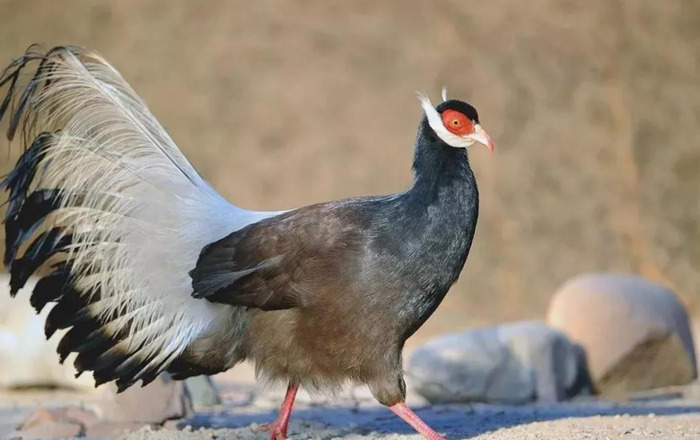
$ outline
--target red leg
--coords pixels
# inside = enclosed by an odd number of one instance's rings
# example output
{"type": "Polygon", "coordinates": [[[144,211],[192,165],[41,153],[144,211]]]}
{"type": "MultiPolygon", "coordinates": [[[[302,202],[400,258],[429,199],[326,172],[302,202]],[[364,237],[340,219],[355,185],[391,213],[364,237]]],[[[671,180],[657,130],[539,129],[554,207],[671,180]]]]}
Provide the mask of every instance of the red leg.
{"type": "Polygon", "coordinates": [[[288,386],[285,398],[281,406],[277,419],[273,422],[262,426],[261,430],[270,432],[270,440],[282,440],[287,438],[287,430],[291,412],[299,386],[296,384],[290,383],[288,386]]]}
{"type": "Polygon", "coordinates": [[[388,408],[392,411],[406,422],[425,438],[429,440],[444,440],[444,438],[430,427],[403,402],[400,402],[388,408]]]}

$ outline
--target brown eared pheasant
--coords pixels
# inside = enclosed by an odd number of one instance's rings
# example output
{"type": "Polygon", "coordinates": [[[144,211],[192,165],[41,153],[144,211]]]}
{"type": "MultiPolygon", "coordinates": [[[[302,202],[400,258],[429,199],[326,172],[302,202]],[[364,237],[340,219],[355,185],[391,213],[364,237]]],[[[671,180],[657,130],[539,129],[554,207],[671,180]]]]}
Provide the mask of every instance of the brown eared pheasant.
{"type": "Polygon", "coordinates": [[[468,160],[467,148],[478,143],[493,149],[493,143],[480,124],[476,109],[463,101],[446,99],[435,108],[424,94],[419,97],[425,114],[418,126],[413,165],[415,177],[412,187],[401,194],[345,199],[277,212],[249,211],[229,203],[200,176],[145,105],[115,69],[97,54],[75,47],[56,47],[45,53],[33,46],[1,74],[0,118],[8,121],[7,139],[20,138],[24,153],[0,184],[8,193],[4,262],[10,274],[13,296],[37,270],[41,276],[30,298],[37,311],[54,302],[44,325],[48,338],[58,329],[67,330],[57,346],[61,361],[74,352],[77,372],[92,371],[97,385],[114,380],[121,391],[140,381],[145,385],[165,371],[177,379],[224,371],[245,360],[253,361],[260,377],[289,384],[278,418],[267,426],[272,439],[284,439],[297,388],[332,392],[347,383],[367,384],[375,398],[429,439],[442,438],[406,406],[401,352],[405,342],[433,313],[462,270],[474,236],[478,211],[477,185],[468,160]]]}

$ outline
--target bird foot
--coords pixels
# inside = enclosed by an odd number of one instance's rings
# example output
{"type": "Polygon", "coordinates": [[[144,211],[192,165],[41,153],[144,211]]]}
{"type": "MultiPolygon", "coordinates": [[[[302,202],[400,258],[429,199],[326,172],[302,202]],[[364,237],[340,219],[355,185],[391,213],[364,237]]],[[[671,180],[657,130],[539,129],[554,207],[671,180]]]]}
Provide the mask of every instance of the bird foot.
{"type": "Polygon", "coordinates": [[[287,425],[280,421],[275,420],[274,422],[264,424],[260,426],[257,430],[259,432],[269,432],[270,440],[283,440],[287,439],[287,425]]]}
{"type": "Polygon", "coordinates": [[[273,422],[262,425],[255,431],[260,432],[266,431],[270,433],[270,440],[283,440],[287,439],[287,429],[292,408],[298,388],[297,384],[291,383],[288,387],[286,395],[277,418],[273,422]]]}
{"type": "Polygon", "coordinates": [[[431,428],[403,402],[400,402],[388,408],[405,421],[423,436],[427,440],[446,440],[431,428]]]}

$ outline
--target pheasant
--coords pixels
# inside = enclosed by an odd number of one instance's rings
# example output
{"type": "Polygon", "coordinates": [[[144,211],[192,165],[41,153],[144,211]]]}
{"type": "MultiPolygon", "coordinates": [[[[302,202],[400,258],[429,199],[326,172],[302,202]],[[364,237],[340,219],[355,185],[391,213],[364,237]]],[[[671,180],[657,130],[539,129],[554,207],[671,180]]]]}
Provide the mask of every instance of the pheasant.
{"type": "Polygon", "coordinates": [[[261,378],[289,383],[278,419],[267,426],[272,439],[285,438],[293,401],[299,386],[328,393],[348,383],[367,384],[374,397],[430,440],[442,438],[406,406],[401,352],[405,342],[433,313],[462,270],[474,236],[478,212],[478,188],[468,160],[467,148],[480,143],[493,150],[493,142],[480,124],[477,110],[466,102],[446,99],[435,107],[425,95],[419,95],[424,115],[418,126],[413,162],[414,182],[406,192],[385,196],[352,198],[274,212],[249,211],[228,202],[195,170],[141,100],[109,62],[87,49],[64,46],[41,52],[35,46],[10,64],[0,77],[0,87],[8,87],[0,112],[9,119],[8,140],[19,134],[25,151],[0,184],[8,193],[4,262],[11,275],[11,294],[15,294],[35,272],[42,275],[31,294],[31,303],[39,312],[49,303],[55,303],[46,317],[46,337],[66,329],[57,349],[62,363],[70,353],[78,353],[73,363],[78,372],[92,371],[97,385],[114,380],[120,392],[139,381],[146,385],[164,371],[177,379],[224,371],[245,360],[253,361],[261,378]]]}

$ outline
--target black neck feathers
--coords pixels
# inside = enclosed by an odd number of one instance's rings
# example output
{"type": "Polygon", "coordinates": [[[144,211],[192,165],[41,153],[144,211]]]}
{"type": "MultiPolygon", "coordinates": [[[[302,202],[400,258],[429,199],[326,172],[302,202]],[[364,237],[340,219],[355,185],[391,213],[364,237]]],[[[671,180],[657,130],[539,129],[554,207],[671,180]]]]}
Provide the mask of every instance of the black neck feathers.
{"type": "Polygon", "coordinates": [[[417,138],[413,164],[414,176],[414,185],[411,191],[415,197],[425,198],[429,204],[434,197],[440,196],[440,191],[451,187],[457,189],[466,185],[476,187],[473,174],[469,165],[466,149],[451,147],[441,140],[430,127],[426,118],[424,117],[419,127],[417,138]]]}
{"type": "Polygon", "coordinates": [[[424,117],[419,127],[413,164],[414,174],[414,183],[403,199],[404,222],[407,226],[401,236],[396,227],[391,228],[391,236],[400,235],[400,242],[407,250],[399,255],[410,254],[412,258],[399,262],[405,266],[404,281],[409,280],[404,286],[414,286],[402,292],[405,299],[397,303],[396,315],[406,317],[402,322],[404,340],[416,331],[434,311],[443,299],[449,288],[457,279],[464,265],[474,236],[478,214],[478,193],[475,179],[469,164],[466,149],[450,147],[436,135],[424,117]]]}

